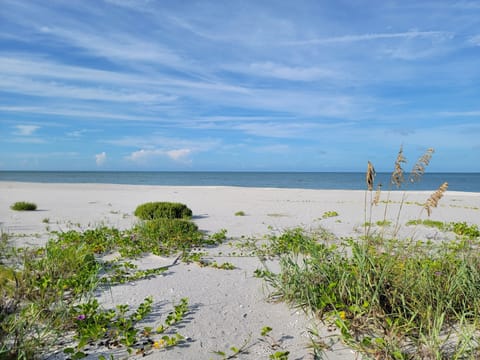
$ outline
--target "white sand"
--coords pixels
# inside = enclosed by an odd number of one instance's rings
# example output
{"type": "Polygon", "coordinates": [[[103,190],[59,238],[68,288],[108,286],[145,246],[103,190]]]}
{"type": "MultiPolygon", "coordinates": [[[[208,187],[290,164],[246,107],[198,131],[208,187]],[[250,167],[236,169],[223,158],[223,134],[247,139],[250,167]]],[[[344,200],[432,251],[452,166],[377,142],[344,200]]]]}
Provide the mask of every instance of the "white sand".
{"type": "MultiPolygon", "coordinates": [[[[259,238],[274,231],[300,226],[309,229],[324,227],[340,237],[360,236],[365,220],[375,221],[384,219],[384,205],[375,208],[371,219],[365,216],[365,191],[355,191],[210,187],[139,186],[91,184],[49,184],[0,182],[0,228],[14,236],[18,244],[42,245],[48,237],[48,230],[82,229],[104,225],[125,229],[136,222],[133,212],[137,205],[150,201],[172,201],[184,203],[193,210],[194,220],[201,229],[211,234],[225,228],[229,238],[253,237],[259,238]],[[15,212],[8,207],[16,201],[29,201],[39,205],[36,212],[15,212]],[[322,219],[326,211],[336,211],[340,216],[322,219]],[[247,216],[235,216],[236,211],[243,211],[247,216]]],[[[308,329],[315,326],[300,310],[292,309],[284,304],[274,304],[266,302],[263,281],[252,276],[254,271],[261,266],[257,258],[227,256],[236,249],[224,244],[219,248],[211,250],[211,256],[217,256],[221,252],[223,257],[214,257],[220,263],[227,261],[238,267],[231,271],[200,267],[194,264],[178,264],[170,268],[168,272],[152,279],[115,287],[98,295],[105,307],[110,307],[124,302],[136,306],[147,296],[154,296],[155,314],[149,320],[153,326],[161,324],[173,304],[186,296],[193,309],[178,331],[189,339],[186,346],[179,346],[168,351],[154,352],[149,359],[218,359],[211,351],[225,351],[231,346],[238,346],[251,337],[249,355],[241,355],[240,359],[267,359],[272,350],[257,340],[261,327],[268,326],[273,328],[272,336],[280,342],[282,349],[290,351],[290,359],[310,359],[308,329]]],[[[387,219],[402,225],[400,231],[402,236],[443,240],[452,236],[431,228],[405,226],[405,221],[426,217],[418,203],[422,203],[430,196],[431,192],[408,192],[397,222],[397,212],[403,192],[394,192],[389,198],[394,202],[388,205],[387,219]]],[[[433,210],[431,219],[444,222],[463,221],[480,225],[480,193],[447,192],[437,208],[433,210]]],[[[333,351],[327,352],[327,359],[355,359],[355,354],[338,343],[333,351]]],[[[141,260],[141,267],[155,267],[172,259],[159,259],[152,256],[141,260]]],[[[328,335],[327,329],[319,328],[322,333],[328,335]]]]}

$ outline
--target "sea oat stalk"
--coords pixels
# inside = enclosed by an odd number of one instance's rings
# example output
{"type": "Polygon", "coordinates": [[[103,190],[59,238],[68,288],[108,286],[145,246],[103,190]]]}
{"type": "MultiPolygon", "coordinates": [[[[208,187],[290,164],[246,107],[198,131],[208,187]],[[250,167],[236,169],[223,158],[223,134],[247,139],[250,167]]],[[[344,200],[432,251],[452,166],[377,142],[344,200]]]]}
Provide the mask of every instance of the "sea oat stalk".
{"type": "Polygon", "coordinates": [[[381,190],[382,184],[378,184],[377,187],[373,201],[373,205],[377,206],[379,203],[381,194],[381,190]]]}
{"type": "Polygon", "coordinates": [[[434,150],[433,148],[429,148],[417,161],[412,170],[409,179],[411,183],[413,183],[418,182],[425,172],[426,165],[427,166],[428,166],[431,159],[433,152],[434,154],[434,150]]]}
{"type": "MultiPolygon", "coordinates": [[[[374,185],[374,181],[376,174],[376,172],[373,165],[369,160],[368,162],[366,176],[367,191],[365,193],[365,200],[364,205],[365,203],[364,212],[365,224],[370,223],[372,215],[372,192],[374,185]],[[368,204],[367,198],[369,192],[370,194],[370,201],[369,214],[368,216],[369,218],[367,223],[367,202],[368,204]]],[[[370,228],[371,227],[366,225],[365,228],[365,238],[367,239],[370,228]]]]}
{"type": "Polygon", "coordinates": [[[403,155],[403,146],[401,146],[397,156],[397,158],[395,162],[395,167],[391,177],[391,183],[399,188],[401,187],[405,180],[404,177],[404,171],[401,165],[407,162],[405,157],[403,155]]]}
{"type": "Polygon", "coordinates": [[[374,179],[376,175],[375,169],[370,161],[368,161],[367,171],[366,174],[366,178],[367,188],[369,191],[373,190],[374,183],[374,179]]]}
{"type": "Polygon", "coordinates": [[[427,200],[424,206],[429,217],[431,214],[432,208],[433,208],[437,207],[439,200],[442,198],[448,187],[448,183],[444,182],[427,200]]]}

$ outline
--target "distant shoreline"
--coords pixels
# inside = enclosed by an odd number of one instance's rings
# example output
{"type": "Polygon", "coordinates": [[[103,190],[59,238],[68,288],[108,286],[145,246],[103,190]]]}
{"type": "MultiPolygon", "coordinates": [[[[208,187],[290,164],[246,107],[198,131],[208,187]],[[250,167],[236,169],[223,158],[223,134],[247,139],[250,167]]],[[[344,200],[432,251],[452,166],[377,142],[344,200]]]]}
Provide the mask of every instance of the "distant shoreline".
{"type": "MultiPolygon", "coordinates": [[[[179,186],[222,186],[272,188],[303,189],[332,190],[365,190],[365,174],[361,172],[217,172],[174,172],[170,171],[162,172],[126,171],[0,171],[0,182],[53,183],[82,183],[142,185],[179,186]]],[[[412,184],[406,182],[407,186],[400,189],[393,187],[389,190],[390,178],[391,173],[377,173],[374,185],[383,184],[382,191],[395,190],[431,191],[435,190],[444,182],[448,182],[450,191],[480,192],[480,173],[426,173],[418,183],[412,184]]]]}

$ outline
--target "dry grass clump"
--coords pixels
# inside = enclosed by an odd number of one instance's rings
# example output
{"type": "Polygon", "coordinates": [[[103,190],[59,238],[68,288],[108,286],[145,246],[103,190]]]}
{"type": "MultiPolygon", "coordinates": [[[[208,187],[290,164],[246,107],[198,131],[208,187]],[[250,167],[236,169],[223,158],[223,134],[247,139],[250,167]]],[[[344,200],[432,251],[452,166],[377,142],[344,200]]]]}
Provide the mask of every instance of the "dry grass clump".
{"type": "Polygon", "coordinates": [[[417,161],[412,170],[409,178],[411,183],[414,183],[420,180],[420,179],[423,175],[425,171],[426,166],[428,166],[431,159],[433,152],[434,154],[434,150],[433,148],[429,148],[417,161]]]}
{"type": "Polygon", "coordinates": [[[448,183],[444,182],[427,200],[424,206],[429,217],[431,214],[432,209],[430,208],[434,208],[438,206],[438,201],[442,198],[448,187],[448,183]]]}
{"type": "Polygon", "coordinates": [[[401,187],[405,180],[404,177],[404,171],[401,165],[403,163],[407,163],[406,159],[403,155],[403,146],[401,146],[396,159],[395,163],[395,167],[391,177],[391,183],[399,188],[401,187]]]}
{"type": "MultiPolygon", "coordinates": [[[[417,160],[409,175],[409,179],[410,183],[415,183],[419,181],[424,174],[426,168],[429,164],[432,156],[434,152],[434,148],[428,148],[424,154],[417,160]]],[[[391,175],[391,184],[399,188],[405,183],[405,172],[401,165],[407,163],[407,160],[403,154],[403,146],[401,146],[396,158],[394,170],[391,175]]],[[[374,185],[374,180],[376,174],[372,163],[368,161],[366,176],[367,190],[372,192],[374,185]]],[[[431,196],[434,198],[428,200],[425,206],[429,215],[432,207],[436,207],[435,199],[439,200],[441,198],[437,192],[431,196]]],[[[372,205],[378,205],[380,201],[382,183],[377,185],[375,196],[372,201],[372,205]]],[[[440,187],[445,187],[443,191],[446,191],[445,184],[440,187]]]]}
{"type": "Polygon", "coordinates": [[[378,184],[377,187],[373,201],[373,205],[378,205],[380,200],[382,184],[378,184]]]}
{"type": "Polygon", "coordinates": [[[376,174],[375,170],[371,162],[369,160],[368,162],[367,171],[366,175],[366,179],[367,187],[369,191],[373,190],[374,179],[376,174]]]}

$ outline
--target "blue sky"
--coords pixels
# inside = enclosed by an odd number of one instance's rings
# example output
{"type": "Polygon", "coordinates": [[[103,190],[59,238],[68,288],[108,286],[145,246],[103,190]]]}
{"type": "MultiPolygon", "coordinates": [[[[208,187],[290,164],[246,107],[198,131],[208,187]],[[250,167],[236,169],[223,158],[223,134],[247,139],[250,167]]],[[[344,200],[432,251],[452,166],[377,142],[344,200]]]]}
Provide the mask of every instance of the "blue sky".
{"type": "Polygon", "coordinates": [[[403,143],[407,171],[428,146],[436,149],[429,171],[480,171],[480,1],[427,0],[371,1],[282,1],[240,0],[236,1],[74,0],[0,0],[0,170],[206,170],[365,171],[368,159],[381,171],[390,171],[399,148],[403,143]]]}

